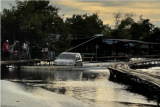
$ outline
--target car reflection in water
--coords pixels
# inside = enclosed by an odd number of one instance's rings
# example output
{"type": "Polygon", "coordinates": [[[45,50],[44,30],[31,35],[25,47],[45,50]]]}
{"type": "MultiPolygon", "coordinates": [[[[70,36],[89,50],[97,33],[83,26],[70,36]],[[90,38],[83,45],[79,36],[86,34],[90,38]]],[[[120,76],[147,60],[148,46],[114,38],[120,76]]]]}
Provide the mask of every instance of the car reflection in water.
{"type": "Polygon", "coordinates": [[[64,52],[60,54],[54,62],[54,65],[63,66],[82,66],[83,65],[82,61],[82,57],[81,57],[80,53],[65,52],[64,52]]]}

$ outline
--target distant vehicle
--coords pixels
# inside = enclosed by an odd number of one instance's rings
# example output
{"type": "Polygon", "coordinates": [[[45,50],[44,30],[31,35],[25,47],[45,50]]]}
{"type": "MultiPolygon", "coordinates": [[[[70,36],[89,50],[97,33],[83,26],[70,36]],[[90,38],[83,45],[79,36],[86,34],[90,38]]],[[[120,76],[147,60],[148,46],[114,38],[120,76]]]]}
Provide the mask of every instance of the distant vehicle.
{"type": "Polygon", "coordinates": [[[65,66],[82,66],[83,65],[82,58],[80,54],[80,53],[65,52],[64,52],[60,54],[54,62],[54,65],[65,66]]]}

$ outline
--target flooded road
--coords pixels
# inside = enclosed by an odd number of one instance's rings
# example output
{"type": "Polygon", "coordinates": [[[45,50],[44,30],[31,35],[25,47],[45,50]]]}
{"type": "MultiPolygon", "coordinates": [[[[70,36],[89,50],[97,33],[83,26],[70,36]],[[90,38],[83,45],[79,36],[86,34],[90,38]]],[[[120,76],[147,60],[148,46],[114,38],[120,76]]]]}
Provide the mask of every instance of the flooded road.
{"type": "Polygon", "coordinates": [[[158,66],[154,66],[156,67],[151,67],[147,69],[137,69],[137,70],[148,73],[152,75],[160,76],[160,67],[158,66]]]}
{"type": "Polygon", "coordinates": [[[27,67],[27,69],[21,68],[14,68],[2,69],[1,76],[2,74],[2,79],[20,82],[21,83],[28,86],[35,87],[40,87],[46,90],[48,90],[55,93],[61,94],[72,97],[91,105],[91,106],[98,107],[152,107],[156,105],[156,102],[150,101],[147,100],[147,98],[141,95],[127,91],[128,86],[123,84],[119,84],[111,81],[109,79],[109,70],[108,70],[106,65],[110,65],[105,63],[103,64],[97,64],[99,65],[92,64],[84,65],[84,69],[87,69],[84,71],[53,71],[48,67],[43,67],[43,70],[42,68],[37,70],[37,65],[35,69],[35,67],[27,67]]]}

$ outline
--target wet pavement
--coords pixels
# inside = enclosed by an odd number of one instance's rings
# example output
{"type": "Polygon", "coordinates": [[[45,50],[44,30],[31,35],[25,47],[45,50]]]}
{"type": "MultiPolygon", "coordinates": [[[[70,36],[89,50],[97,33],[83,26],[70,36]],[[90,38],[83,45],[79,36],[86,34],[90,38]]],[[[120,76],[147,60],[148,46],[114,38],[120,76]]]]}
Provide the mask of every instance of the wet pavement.
{"type": "Polygon", "coordinates": [[[49,66],[45,66],[42,68],[46,70],[38,70],[32,67],[28,67],[28,69],[11,67],[12,68],[2,69],[1,74],[3,79],[1,84],[2,92],[2,107],[11,107],[11,104],[13,104],[17,107],[20,107],[19,103],[28,107],[27,104],[31,106],[36,105],[33,107],[46,107],[48,106],[53,107],[86,107],[92,106],[97,107],[152,107],[156,105],[156,102],[150,101],[146,97],[139,94],[127,91],[128,87],[127,85],[116,83],[109,80],[109,70],[107,69],[108,65],[113,63],[89,63],[84,65],[85,71],[55,71],[49,70],[49,66]],[[11,96],[13,93],[19,96],[20,99],[12,98],[11,96]],[[5,99],[11,99],[9,101],[5,99]],[[80,104],[80,106],[74,104],[80,104]],[[43,100],[45,102],[42,104],[43,100]],[[75,101],[79,101],[78,103],[75,101]],[[13,81],[15,82],[8,82],[13,81]],[[82,106],[81,103],[84,105],[82,106]]]}

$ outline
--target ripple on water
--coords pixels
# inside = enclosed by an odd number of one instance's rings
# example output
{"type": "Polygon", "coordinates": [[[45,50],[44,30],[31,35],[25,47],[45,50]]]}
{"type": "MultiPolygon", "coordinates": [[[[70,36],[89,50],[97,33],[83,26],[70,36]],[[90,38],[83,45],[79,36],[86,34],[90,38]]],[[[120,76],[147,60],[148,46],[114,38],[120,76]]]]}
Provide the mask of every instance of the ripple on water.
{"type": "Polygon", "coordinates": [[[155,102],[148,102],[145,97],[137,94],[126,91],[126,87],[128,86],[109,81],[108,78],[102,77],[97,79],[96,79],[93,81],[70,81],[72,80],[66,81],[56,81],[52,82],[46,86],[46,88],[51,89],[58,89],[56,90],[58,93],[58,90],[65,89],[65,92],[62,94],[73,97],[82,101],[93,105],[97,107],[142,107],[140,106],[147,107],[152,107],[148,105],[144,106],[143,104],[150,104],[155,105],[155,102]]]}
{"type": "Polygon", "coordinates": [[[160,67],[152,67],[148,69],[136,69],[139,71],[145,72],[150,74],[153,75],[160,76],[160,67]]]}
{"type": "MultiPolygon", "coordinates": [[[[58,77],[65,76],[66,78],[66,74],[69,78],[71,73],[76,75],[78,79],[74,80],[69,80],[65,79],[65,81],[61,81],[61,79],[53,80],[49,79],[48,84],[43,84],[40,86],[45,85],[42,87],[57,93],[62,94],[73,97],[80,100],[95,106],[96,107],[154,107],[152,106],[157,104],[154,102],[148,102],[146,98],[143,96],[139,95],[135,93],[132,93],[126,90],[127,89],[127,85],[124,85],[113,82],[108,80],[109,75],[109,71],[105,69],[107,68],[105,67],[88,67],[89,71],[93,73],[100,73],[100,75],[94,79],[93,80],[87,79],[89,80],[81,80],[81,78],[79,78],[78,72],[72,71],[74,72],[69,71],[65,72],[64,70],[63,72],[57,71],[54,75],[53,72],[41,71],[36,72],[34,71],[26,71],[22,72],[18,71],[12,71],[4,72],[3,76],[14,79],[14,78],[31,79],[35,78],[38,79],[45,79],[49,77],[51,78],[55,76],[58,77]],[[143,105],[146,104],[151,104],[151,106],[149,105],[143,105]],[[7,73],[9,74],[4,74],[7,73]]],[[[37,84],[34,84],[34,86],[37,86],[37,84]]],[[[80,71],[79,74],[82,74],[80,71]]]]}

